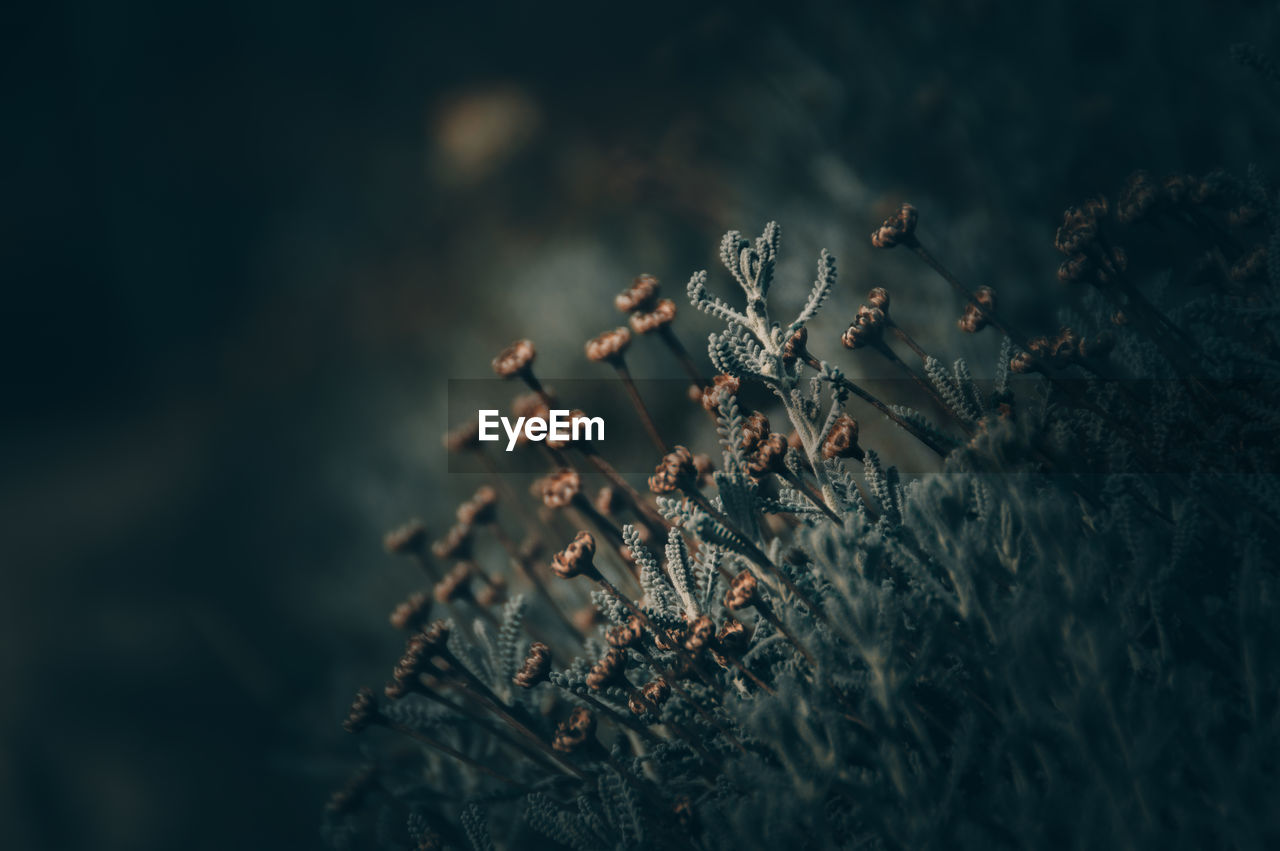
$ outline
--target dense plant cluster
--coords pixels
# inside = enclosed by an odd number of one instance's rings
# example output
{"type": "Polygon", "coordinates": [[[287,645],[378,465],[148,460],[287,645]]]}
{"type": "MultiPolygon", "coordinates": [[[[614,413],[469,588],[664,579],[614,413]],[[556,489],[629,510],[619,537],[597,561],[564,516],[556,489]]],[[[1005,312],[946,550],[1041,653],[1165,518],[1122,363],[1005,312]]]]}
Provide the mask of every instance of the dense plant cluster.
{"type": "MultiPolygon", "coordinates": [[[[336,847],[465,848],[819,848],[1274,847],[1280,840],[1280,628],[1275,548],[1280,542],[1280,198],[1259,174],[1155,177],[1136,173],[1117,194],[1069,209],[1058,232],[1061,328],[1028,336],[1001,313],[994,290],[967,287],[920,240],[916,210],[906,204],[871,236],[876,247],[916,253],[958,297],[957,334],[989,332],[995,380],[976,382],[964,359],[947,366],[893,319],[889,291],[874,288],[839,341],[852,352],[828,361],[806,328],[837,284],[835,259],[823,251],[804,309],[784,321],[769,313],[781,231],[772,223],[754,241],[730,231],[718,254],[742,297],[718,299],[706,271],[689,280],[690,303],[724,323],[707,347],[718,376],[702,378],[673,331],[676,307],[646,275],[616,299],[630,323],[587,343],[590,360],[612,364],[629,387],[659,461],[642,495],[588,444],[527,444],[549,462],[531,501],[498,474],[457,510],[456,524],[433,545],[418,522],[388,535],[387,549],[416,558],[434,584],[392,613],[408,642],[384,692],[360,691],[346,726],[370,738],[370,760],[330,802],[324,832],[336,847]],[[649,415],[624,366],[634,336],[667,346],[689,372],[723,449],[715,461],[671,442],[649,415]],[[937,470],[908,478],[860,438],[857,418],[886,417],[937,456],[937,470]],[[881,400],[851,376],[862,358],[886,358],[916,392],[911,400],[881,400]],[[777,407],[747,411],[739,399],[751,384],[769,388],[777,407]]],[[[555,399],[534,373],[535,347],[523,340],[495,359],[495,372],[527,385],[515,414],[588,402],[555,399]]],[[[472,428],[449,434],[450,449],[488,459],[472,428]]]]}

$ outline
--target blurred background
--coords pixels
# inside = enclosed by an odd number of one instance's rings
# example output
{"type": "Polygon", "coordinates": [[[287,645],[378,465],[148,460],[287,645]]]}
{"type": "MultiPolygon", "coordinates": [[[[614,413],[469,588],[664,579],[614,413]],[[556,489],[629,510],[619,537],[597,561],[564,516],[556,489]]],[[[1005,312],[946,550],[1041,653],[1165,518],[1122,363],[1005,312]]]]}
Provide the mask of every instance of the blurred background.
{"type": "MultiPolygon", "coordinates": [[[[381,533],[414,514],[440,532],[453,501],[477,481],[445,469],[446,381],[487,376],[491,355],[516,336],[533,337],[544,377],[600,376],[580,353],[586,338],[621,322],[611,299],[639,271],[657,274],[683,309],[676,328],[702,363],[707,323],[684,308],[683,285],[691,271],[712,266],[720,233],[780,220],[785,231],[779,305],[799,306],[821,246],[840,258],[843,283],[819,330],[822,352],[840,361],[837,335],[871,285],[893,288],[895,314],[927,345],[945,338],[987,373],[997,350],[993,336],[956,341],[954,298],[897,252],[872,254],[866,234],[901,199],[921,209],[921,234],[970,282],[992,284],[1013,309],[1046,324],[1057,298],[1052,233],[1065,206],[1116,187],[1132,169],[1202,172],[1219,165],[1236,172],[1277,149],[1278,100],[1227,55],[1236,41],[1280,48],[1276,2],[931,0],[905,3],[514,4],[163,3],[31,3],[6,15],[3,276],[0,430],[0,848],[201,849],[316,846],[323,801],[359,760],[358,744],[338,727],[355,686],[382,683],[399,649],[385,616],[418,577],[381,552],[381,533]]],[[[638,348],[634,370],[651,378],[679,374],[656,346],[638,348]]]]}

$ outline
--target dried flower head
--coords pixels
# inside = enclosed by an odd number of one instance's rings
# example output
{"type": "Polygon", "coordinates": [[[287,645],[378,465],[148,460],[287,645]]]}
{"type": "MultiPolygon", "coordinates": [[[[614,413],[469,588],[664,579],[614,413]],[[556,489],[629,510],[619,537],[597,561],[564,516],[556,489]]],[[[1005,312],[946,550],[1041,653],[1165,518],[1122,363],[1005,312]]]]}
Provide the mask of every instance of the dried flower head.
{"type": "Polygon", "coordinates": [[[1128,178],[1119,195],[1116,206],[1116,219],[1123,224],[1132,224],[1145,218],[1154,210],[1158,199],[1158,190],[1147,171],[1137,171],[1128,178]]]}
{"type": "Polygon", "coordinates": [[[548,679],[551,668],[551,652],[548,646],[541,642],[534,642],[530,647],[529,653],[520,669],[513,678],[513,682],[522,688],[529,689],[548,679]]]}
{"type": "Polygon", "coordinates": [[[628,288],[615,297],[615,306],[620,312],[629,313],[636,311],[646,310],[652,307],[659,294],[659,282],[657,278],[648,274],[643,274],[636,277],[628,288]]]}
{"type": "Polygon", "coordinates": [[[555,750],[566,753],[573,753],[585,744],[593,735],[595,728],[595,718],[589,711],[581,707],[575,707],[567,720],[559,724],[553,741],[553,746],[555,750]]]}
{"type": "Polygon", "coordinates": [[[631,343],[631,332],[625,327],[619,327],[605,332],[590,340],[585,345],[585,352],[588,359],[595,362],[612,362],[621,358],[631,343]]]}
{"type": "Polygon", "coordinates": [[[841,337],[842,344],[849,349],[857,349],[877,341],[880,337],[887,322],[887,316],[882,309],[863,304],[858,310],[854,319],[841,337]]]}
{"type": "Polygon", "coordinates": [[[697,471],[692,455],[686,447],[678,445],[663,457],[648,482],[650,490],[657,495],[672,493],[696,481],[697,471]]]}
{"type": "Polygon", "coordinates": [[[480,449],[481,445],[479,438],[479,425],[477,421],[468,421],[445,433],[443,443],[448,452],[459,453],[465,451],[480,449]]]}
{"type": "Polygon", "coordinates": [[[713,641],[716,631],[714,621],[710,616],[702,614],[690,623],[684,645],[686,650],[696,654],[713,641]]]}
{"type": "Polygon", "coordinates": [[[643,624],[637,616],[632,615],[626,623],[612,628],[606,632],[606,642],[612,647],[621,649],[638,645],[643,635],[643,624]]]}
{"type": "Polygon", "coordinates": [[[536,350],[532,342],[527,339],[521,339],[511,344],[500,352],[492,362],[493,371],[500,377],[508,378],[518,376],[527,372],[531,367],[536,355],[536,350]]]}
{"type": "Polygon", "coordinates": [[[984,312],[989,313],[995,309],[996,299],[995,291],[987,286],[981,286],[974,292],[974,299],[978,304],[966,303],[962,317],[958,320],[958,326],[967,333],[976,333],[986,327],[988,323],[988,319],[984,312]]]}
{"type": "Polygon", "coordinates": [[[742,435],[738,446],[746,456],[754,453],[760,444],[770,433],[770,425],[766,415],[758,411],[753,411],[742,424],[742,435]]]}
{"type": "Polygon", "coordinates": [[[758,477],[771,473],[782,473],[786,471],[786,459],[788,448],[787,438],[778,433],[770,433],[765,439],[760,442],[755,452],[748,462],[748,469],[751,474],[758,477]]]}
{"type": "Polygon", "coordinates": [[[424,525],[420,520],[414,519],[387,533],[384,538],[384,548],[388,553],[397,554],[409,554],[422,552],[426,539],[426,530],[424,525]]]}
{"type": "Polygon", "coordinates": [[[659,677],[647,683],[642,687],[641,691],[645,698],[656,706],[661,706],[670,697],[671,689],[665,679],[659,677]]]}
{"type": "Polygon", "coordinates": [[[713,377],[712,383],[703,388],[701,392],[701,401],[704,408],[711,413],[716,413],[721,400],[728,396],[736,395],[740,387],[740,382],[738,378],[727,374],[718,374],[713,377]]]}
{"type": "Polygon", "coordinates": [[[888,314],[890,306],[890,296],[888,291],[882,287],[875,287],[868,292],[867,303],[870,307],[877,308],[888,314]]]}
{"type": "Polygon", "coordinates": [[[1069,256],[1085,253],[1096,244],[1098,237],[1098,223],[1094,208],[1087,204],[1082,206],[1069,208],[1064,212],[1063,223],[1057,230],[1054,241],[1054,246],[1060,253],[1069,256]]]}
{"type": "Polygon", "coordinates": [[[1234,283],[1245,283],[1263,278],[1267,270],[1267,252],[1265,244],[1258,244],[1246,252],[1230,267],[1229,276],[1234,283]]]}
{"type": "Polygon", "coordinates": [[[787,339],[782,346],[781,353],[783,360],[788,364],[792,363],[806,353],[807,347],[808,332],[806,327],[802,326],[787,339]]]}
{"type": "Polygon", "coordinates": [[[358,690],[352,703],[347,717],[343,723],[344,729],[350,733],[357,733],[378,721],[380,715],[375,696],[371,689],[363,687],[358,690]]]}
{"type": "Polygon", "coordinates": [[[847,414],[841,414],[836,419],[823,441],[821,451],[823,457],[829,459],[850,457],[862,460],[865,455],[858,442],[859,436],[859,429],[857,421],[847,414]]]}
{"type": "Polygon", "coordinates": [[[463,561],[457,564],[435,585],[433,591],[435,599],[443,605],[456,600],[470,597],[470,589],[469,582],[473,573],[472,563],[463,561]]]}
{"type": "Polygon", "coordinates": [[[586,683],[591,690],[599,690],[620,682],[625,673],[626,661],[626,652],[620,649],[612,648],[587,672],[586,683]]]}
{"type": "Polygon", "coordinates": [[[734,618],[727,618],[720,628],[716,636],[715,643],[719,648],[732,653],[738,653],[745,649],[748,638],[744,624],[734,618]]]}
{"type": "Polygon", "coordinates": [[[395,607],[390,616],[390,624],[398,630],[418,628],[429,619],[432,600],[428,594],[421,592],[415,592],[395,607]]]}
{"type": "Polygon", "coordinates": [[[881,226],[871,234],[872,245],[877,248],[891,248],[912,238],[914,234],[918,217],[917,211],[912,205],[904,203],[897,212],[885,220],[881,226]]]}
{"type": "Polygon", "coordinates": [[[649,311],[632,313],[629,323],[633,332],[639,335],[650,333],[668,325],[674,320],[677,311],[675,302],[669,299],[660,299],[649,311]]]}
{"type": "Polygon", "coordinates": [[[595,571],[593,561],[596,550],[595,538],[589,532],[579,531],[572,541],[559,553],[553,557],[551,568],[557,577],[568,579],[581,575],[593,575],[595,571]]]}
{"type": "Polygon", "coordinates": [[[470,499],[460,505],[455,513],[458,523],[464,526],[470,526],[489,523],[495,519],[498,496],[496,491],[492,486],[485,485],[480,487],[470,499]]]}
{"type": "Polygon", "coordinates": [[[1057,275],[1060,282],[1064,284],[1080,283],[1090,278],[1097,271],[1094,263],[1087,255],[1077,254],[1069,257],[1060,264],[1057,275]]]}
{"type": "Polygon", "coordinates": [[[731,586],[726,593],[724,604],[729,610],[736,610],[753,605],[757,598],[758,583],[754,575],[744,570],[735,576],[731,582],[731,586]]]}
{"type": "Polygon", "coordinates": [[[467,559],[471,555],[474,541],[471,528],[462,524],[456,524],[449,529],[445,536],[432,544],[432,554],[439,559],[467,559]]]}
{"type": "Polygon", "coordinates": [[[564,508],[571,504],[580,491],[581,481],[579,474],[572,469],[562,468],[549,475],[542,480],[541,491],[542,500],[548,508],[564,508]]]}

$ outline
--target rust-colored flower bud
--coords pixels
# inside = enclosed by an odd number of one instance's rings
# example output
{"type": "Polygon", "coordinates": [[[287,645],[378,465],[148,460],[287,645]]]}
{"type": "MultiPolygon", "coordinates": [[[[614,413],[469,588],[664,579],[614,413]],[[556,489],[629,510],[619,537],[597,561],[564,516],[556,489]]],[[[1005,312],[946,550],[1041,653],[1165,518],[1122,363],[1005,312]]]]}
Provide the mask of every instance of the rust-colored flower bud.
{"type": "Polygon", "coordinates": [[[873,343],[880,338],[887,321],[887,316],[883,310],[864,304],[859,309],[854,319],[841,337],[842,345],[849,349],[857,349],[873,343]]]}
{"type": "Polygon", "coordinates": [[[630,287],[617,295],[615,299],[615,306],[620,312],[627,313],[650,309],[657,299],[659,292],[659,282],[657,278],[648,274],[642,274],[634,279],[630,287]]]}
{"type": "Polygon", "coordinates": [[[1246,252],[1230,267],[1229,276],[1233,282],[1244,283],[1260,279],[1266,274],[1267,266],[1267,253],[1265,245],[1258,244],[1246,252]]]}
{"type": "Polygon", "coordinates": [[[918,217],[917,211],[912,205],[904,203],[896,213],[885,220],[881,226],[871,234],[871,242],[875,248],[891,248],[913,237],[918,217]]]}
{"type": "Polygon", "coordinates": [[[888,314],[890,307],[890,295],[886,288],[880,287],[875,287],[869,291],[867,299],[867,304],[873,308],[877,308],[888,314]]]}
{"type": "Polygon", "coordinates": [[[624,508],[627,504],[624,496],[613,488],[606,485],[599,490],[594,503],[597,510],[604,516],[611,516],[624,508]]]}
{"type": "Polygon", "coordinates": [[[594,362],[611,362],[619,360],[624,354],[631,342],[631,333],[626,327],[619,327],[612,330],[604,332],[586,343],[585,352],[588,359],[594,362]]]}
{"type": "Polygon", "coordinates": [[[375,697],[371,689],[362,687],[357,692],[350,708],[349,713],[343,724],[344,729],[350,733],[356,733],[361,731],[379,720],[380,714],[375,697]]]}
{"type": "Polygon", "coordinates": [[[823,457],[829,459],[850,457],[862,460],[864,453],[858,443],[859,435],[859,429],[857,421],[847,414],[840,414],[823,440],[821,451],[823,457]]]}
{"type": "Polygon", "coordinates": [[[456,512],[456,517],[459,524],[469,527],[478,524],[485,524],[491,522],[495,519],[498,498],[496,490],[490,486],[486,485],[480,487],[470,499],[460,505],[456,512]]]}
{"type": "Polygon", "coordinates": [[[478,421],[468,421],[447,432],[443,438],[443,443],[447,451],[455,453],[471,450],[478,450],[480,446],[478,421]]]}
{"type": "Polygon", "coordinates": [[[684,644],[686,650],[695,654],[712,642],[715,636],[715,624],[711,617],[704,614],[693,620],[690,624],[684,644]]]}
{"type": "Polygon", "coordinates": [[[692,455],[686,447],[678,445],[665,455],[648,482],[650,490],[656,494],[670,494],[689,484],[696,482],[697,471],[692,455]]]}
{"type": "Polygon", "coordinates": [[[500,352],[492,362],[493,371],[500,377],[508,378],[517,376],[528,371],[531,367],[536,355],[536,350],[532,342],[527,339],[521,339],[511,344],[500,352]]]}
{"type": "Polygon", "coordinates": [[[408,629],[417,629],[429,619],[431,605],[432,601],[430,596],[421,592],[415,592],[397,606],[390,615],[390,622],[393,627],[399,630],[408,629]]]}
{"type": "Polygon", "coordinates": [[[506,597],[507,581],[503,576],[493,576],[483,585],[479,591],[473,592],[473,596],[477,605],[487,608],[503,601],[506,597]]]}
{"type": "Polygon", "coordinates": [[[659,677],[652,681],[645,684],[641,690],[645,698],[655,705],[660,707],[670,697],[671,691],[670,687],[664,678],[659,677]]]}
{"type": "Polygon", "coordinates": [[[1060,282],[1064,284],[1073,284],[1083,282],[1095,273],[1095,265],[1089,257],[1083,254],[1077,254],[1069,257],[1060,264],[1057,275],[1060,282]]]}
{"type": "Polygon", "coordinates": [[[559,578],[568,579],[581,575],[593,575],[595,571],[593,561],[596,548],[595,538],[588,532],[580,530],[564,550],[554,556],[551,565],[552,570],[559,578]]]}
{"type": "Polygon", "coordinates": [[[550,508],[563,508],[571,504],[580,491],[581,481],[579,474],[571,469],[563,468],[542,479],[541,493],[544,504],[550,508]]]}
{"type": "Polygon", "coordinates": [[[760,444],[770,433],[770,425],[766,415],[758,411],[753,411],[742,424],[742,435],[738,446],[746,456],[754,453],[760,444]]]}
{"type": "Polygon", "coordinates": [[[735,654],[739,653],[745,648],[747,641],[746,627],[739,621],[729,617],[721,626],[716,636],[715,642],[718,647],[724,650],[735,654]]]}
{"type": "Polygon", "coordinates": [[[1011,359],[1009,368],[1011,372],[1021,374],[1029,372],[1034,368],[1034,361],[1032,357],[1028,352],[1020,351],[1014,355],[1011,359]]]}
{"type": "Polygon", "coordinates": [[[736,610],[753,605],[757,597],[758,583],[754,575],[745,570],[735,576],[727,593],[724,602],[727,609],[736,610]]]}
{"type": "Polygon", "coordinates": [[[551,668],[551,652],[548,646],[541,642],[534,642],[530,647],[529,653],[520,669],[513,678],[513,682],[522,688],[529,689],[548,679],[551,668]]]}
{"type": "Polygon", "coordinates": [[[414,519],[391,531],[386,534],[383,541],[385,550],[389,553],[396,554],[409,554],[422,552],[426,539],[426,528],[420,520],[414,519]]]}
{"type": "Polygon", "coordinates": [[[660,299],[650,311],[633,313],[630,318],[629,323],[633,332],[639,335],[647,334],[666,326],[673,322],[676,315],[676,307],[675,302],[669,299],[660,299]]]}
{"type": "Polygon", "coordinates": [[[787,439],[783,435],[776,433],[771,433],[764,440],[760,442],[754,454],[748,461],[748,470],[752,475],[757,477],[772,473],[783,473],[786,469],[785,459],[788,449],[787,439]]]}
{"type": "Polygon", "coordinates": [[[974,299],[978,304],[966,303],[962,317],[958,321],[959,327],[968,333],[976,333],[986,327],[988,320],[983,311],[989,313],[995,309],[996,299],[995,292],[991,287],[981,286],[974,292],[974,299]]]}
{"type": "Polygon", "coordinates": [[[439,603],[444,604],[471,596],[469,582],[473,572],[472,564],[466,561],[457,563],[434,587],[433,591],[435,598],[439,603]]]}
{"type": "Polygon", "coordinates": [[[801,357],[807,352],[807,343],[808,333],[806,327],[802,327],[783,343],[781,354],[784,361],[789,364],[801,357]]]}
{"type": "Polygon", "coordinates": [[[635,646],[639,643],[643,635],[643,625],[640,619],[633,615],[628,619],[627,623],[612,628],[606,632],[606,641],[611,647],[620,649],[635,646]]]}
{"type": "Polygon", "coordinates": [[[1097,241],[1098,229],[1096,220],[1087,208],[1072,207],[1065,211],[1063,223],[1058,229],[1055,236],[1054,245],[1059,252],[1068,256],[1084,253],[1097,241]]]}
{"type": "Polygon", "coordinates": [[[1158,199],[1158,191],[1149,174],[1144,171],[1137,171],[1128,178],[1119,195],[1116,206],[1116,219],[1123,224],[1132,224],[1145,218],[1154,210],[1158,199]]]}
{"type": "Polygon", "coordinates": [[[473,538],[471,529],[467,526],[460,524],[456,524],[450,528],[445,537],[432,544],[432,554],[439,559],[466,559],[470,557],[473,547],[473,538]]]}
{"type": "Polygon", "coordinates": [[[620,681],[624,675],[626,660],[625,651],[613,647],[591,668],[586,677],[586,683],[592,690],[599,690],[620,681]]]}
{"type": "Polygon", "coordinates": [[[678,627],[662,628],[660,626],[652,636],[653,643],[659,650],[666,651],[671,651],[677,649],[682,643],[684,639],[684,630],[678,627]]]}
{"type": "Polygon", "coordinates": [[[720,401],[726,395],[736,395],[739,390],[740,382],[738,378],[727,374],[717,374],[713,379],[712,383],[703,388],[701,399],[704,408],[713,414],[717,413],[720,401]]]}
{"type": "Polygon", "coordinates": [[[555,750],[566,753],[574,753],[588,741],[595,732],[595,718],[589,711],[581,707],[576,707],[565,722],[559,723],[553,742],[553,746],[555,750]]]}

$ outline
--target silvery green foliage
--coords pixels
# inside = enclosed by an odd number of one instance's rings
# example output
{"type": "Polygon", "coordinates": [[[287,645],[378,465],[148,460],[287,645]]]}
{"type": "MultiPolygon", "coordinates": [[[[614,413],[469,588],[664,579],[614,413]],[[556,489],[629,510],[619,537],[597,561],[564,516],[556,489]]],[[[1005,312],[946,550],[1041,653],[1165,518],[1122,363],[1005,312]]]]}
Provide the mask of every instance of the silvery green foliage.
{"type": "MultiPolygon", "coordinates": [[[[752,242],[731,231],[721,244],[721,261],[744,295],[740,306],[709,294],[707,273],[694,274],[687,291],[694,305],[727,323],[708,343],[716,367],[771,389],[804,448],[786,461],[792,474],[818,487],[834,521],[801,492],[752,479],[741,445],[744,417],[736,397],[722,395],[716,422],[724,455],[703,503],[664,495],[656,505],[672,526],[663,542],[622,527],[636,573],[610,566],[657,628],[677,631],[697,615],[741,620],[748,634],[735,662],[701,655],[690,670],[669,640],[626,651],[629,686],[678,677],[664,706],[633,716],[626,687],[588,688],[589,669],[608,650],[598,630],[569,656],[557,656],[549,684],[510,703],[545,743],[574,705],[596,713],[594,744],[565,757],[576,776],[464,725],[458,715],[414,697],[388,707],[389,716],[511,774],[514,788],[425,749],[425,767],[389,769],[379,812],[410,813],[407,835],[416,843],[431,830],[455,847],[611,849],[771,847],[921,849],[1278,847],[1280,812],[1271,804],[1280,786],[1280,572],[1273,554],[1280,543],[1280,362],[1275,281],[1188,299],[1170,282],[1162,305],[1197,372],[1190,377],[1143,328],[1112,326],[1113,293],[1093,293],[1062,318],[1084,337],[1109,329],[1117,338],[1105,372],[1073,367],[1051,378],[1009,375],[1016,344],[1003,338],[985,394],[964,362],[927,361],[922,371],[950,411],[942,426],[905,404],[894,412],[950,449],[938,470],[907,479],[890,463],[891,447],[867,447],[863,464],[822,458],[820,444],[848,400],[835,365],[784,361],[781,348],[822,306],[835,282],[835,261],[825,252],[801,314],[783,326],[767,313],[781,233],[772,223],[752,242]],[[727,612],[724,577],[748,570],[758,577],[763,605],[727,612]]],[[[515,599],[503,611],[500,627],[452,631],[450,650],[497,694],[510,694],[522,619],[546,627],[535,598],[515,599]]],[[[609,593],[590,591],[606,627],[627,623],[632,612],[609,593]]],[[[334,818],[327,831],[337,842],[353,842],[350,823],[334,818]]],[[[1136,284],[1152,294],[1168,270],[1157,268],[1136,284]]]]}

